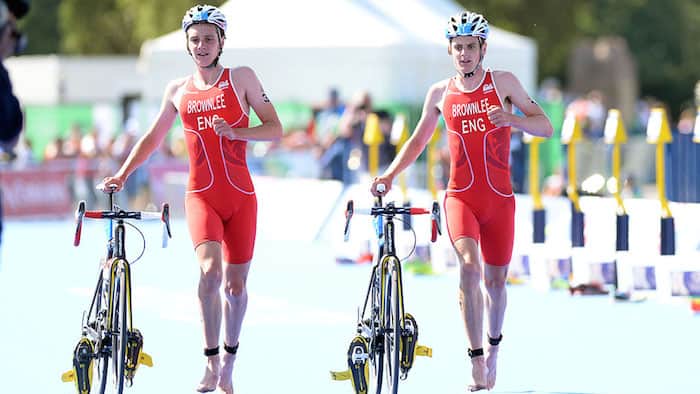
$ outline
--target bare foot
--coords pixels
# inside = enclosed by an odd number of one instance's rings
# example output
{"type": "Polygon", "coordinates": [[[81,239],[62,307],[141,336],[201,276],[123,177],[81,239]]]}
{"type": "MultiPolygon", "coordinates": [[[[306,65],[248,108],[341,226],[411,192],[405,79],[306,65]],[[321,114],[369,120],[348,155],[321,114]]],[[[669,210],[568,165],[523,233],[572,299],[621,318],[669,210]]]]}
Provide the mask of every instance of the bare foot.
{"type": "Polygon", "coordinates": [[[499,346],[488,345],[486,349],[486,356],[487,378],[487,389],[490,390],[495,386],[497,365],[497,358],[498,354],[499,346]]]}
{"type": "Polygon", "coordinates": [[[487,372],[486,363],[483,356],[479,356],[471,359],[472,365],[472,372],[473,384],[468,386],[468,391],[473,392],[485,389],[487,389],[486,382],[487,372]]]}
{"type": "Polygon", "coordinates": [[[223,355],[223,362],[220,373],[218,384],[218,389],[222,392],[226,394],[233,394],[232,376],[233,368],[236,356],[235,354],[227,353],[223,355]]]}
{"type": "Polygon", "coordinates": [[[202,393],[211,392],[215,390],[217,382],[219,378],[220,369],[221,369],[220,365],[219,356],[214,356],[208,357],[208,361],[204,376],[201,381],[199,385],[197,386],[196,391],[202,393]]]}

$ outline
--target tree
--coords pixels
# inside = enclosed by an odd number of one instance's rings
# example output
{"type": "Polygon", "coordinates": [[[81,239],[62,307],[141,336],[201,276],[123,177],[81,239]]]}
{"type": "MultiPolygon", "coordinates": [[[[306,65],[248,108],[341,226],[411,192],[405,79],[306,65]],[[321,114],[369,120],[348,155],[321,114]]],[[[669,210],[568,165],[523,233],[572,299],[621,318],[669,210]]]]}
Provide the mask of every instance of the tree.
{"type": "MultiPolygon", "coordinates": [[[[61,52],[69,54],[137,54],[144,41],[178,29],[185,11],[193,5],[192,0],[98,0],[94,1],[72,0],[64,0],[59,6],[59,19],[62,36],[61,45],[61,52]]],[[[224,0],[214,0],[207,3],[219,6],[224,0]]]]}
{"type": "Polygon", "coordinates": [[[28,35],[28,45],[24,54],[37,54],[56,53],[59,47],[60,39],[58,24],[57,11],[61,0],[32,0],[31,5],[30,12],[23,18],[18,23],[20,29],[28,35]]]}

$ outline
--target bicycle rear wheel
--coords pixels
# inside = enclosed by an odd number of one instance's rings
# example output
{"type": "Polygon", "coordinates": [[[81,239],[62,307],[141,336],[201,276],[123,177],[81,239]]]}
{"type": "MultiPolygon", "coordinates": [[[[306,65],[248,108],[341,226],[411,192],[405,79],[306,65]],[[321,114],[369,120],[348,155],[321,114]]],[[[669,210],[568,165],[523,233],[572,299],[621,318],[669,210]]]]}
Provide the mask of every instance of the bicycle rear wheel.
{"type": "Polygon", "coordinates": [[[108,294],[103,289],[104,284],[101,278],[98,283],[93,306],[91,307],[92,313],[90,321],[87,325],[95,331],[92,337],[95,351],[93,355],[92,370],[93,381],[91,385],[91,392],[101,394],[105,394],[107,386],[109,371],[109,359],[111,356],[111,344],[112,340],[109,328],[104,326],[107,324],[106,317],[107,308],[102,304],[107,302],[106,296],[103,299],[103,294],[108,294]]]}
{"type": "Polygon", "coordinates": [[[126,361],[127,339],[127,292],[128,285],[126,271],[126,261],[120,260],[116,264],[113,280],[114,281],[112,315],[110,331],[112,336],[112,350],[111,354],[113,362],[113,372],[115,392],[118,394],[123,394],[126,361]]]}
{"type": "Polygon", "coordinates": [[[369,322],[371,335],[370,344],[370,366],[371,372],[370,385],[372,393],[380,394],[383,381],[384,357],[384,337],[382,331],[381,311],[382,293],[382,278],[381,269],[377,267],[373,271],[372,294],[370,320],[369,322]]]}
{"type": "Polygon", "coordinates": [[[388,257],[386,264],[385,281],[384,310],[384,357],[385,371],[388,393],[396,394],[398,391],[400,360],[401,318],[402,314],[401,305],[399,260],[394,257],[388,257]]]}
{"type": "Polygon", "coordinates": [[[93,393],[96,389],[99,394],[103,394],[106,392],[109,369],[108,370],[109,362],[109,353],[110,349],[105,349],[103,344],[101,344],[96,348],[95,359],[92,366],[93,370],[93,393]]]}

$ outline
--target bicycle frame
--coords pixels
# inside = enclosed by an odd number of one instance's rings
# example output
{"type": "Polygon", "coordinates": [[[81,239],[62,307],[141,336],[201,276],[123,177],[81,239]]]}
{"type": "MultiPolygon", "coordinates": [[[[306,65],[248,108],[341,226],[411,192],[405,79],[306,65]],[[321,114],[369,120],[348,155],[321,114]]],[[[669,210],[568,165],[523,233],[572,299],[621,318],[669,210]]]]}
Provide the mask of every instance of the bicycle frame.
{"type": "MultiPolygon", "coordinates": [[[[376,393],[381,393],[382,375],[386,373],[387,381],[393,393],[397,393],[398,379],[406,379],[407,370],[403,370],[399,376],[400,345],[407,333],[405,327],[404,301],[401,262],[396,253],[395,230],[394,216],[399,215],[432,214],[432,239],[433,243],[441,231],[439,207],[435,201],[431,211],[421,208],[397,207],[392,201],[383,206],[382,198],[378,197],[374,206],[368,211],[358,211],[373,216],[378,245],[377,257],[373,265],[367,290],[361,312],[358,311],[357,333],[367,339],[370,360],[375,377],[376,393]],[[385,365],[388,371],[382,371],[385,365]]],[[[355,212],[353,201],[349,201],[346,211],[345,239],[348,239],[350,219],[355,212]]]]}
{"type": "MultiPolygon", "coordinates": [[[[92,383],[92,366],[95,361],[100,384],[99,393],[105,392],[109,359],[113,359],[116,392],[121,394],[125,384],[130,386],[136,366],[141,362],[139,345],[136,361],[127,358],[127,350],[131,347],[132,335],[142,338],[140,332],[133,329],[131,285],[131,265],[126,256],[125,240],[126,234],[125,219],[160,219],[164,225],[163,247],[167,246],[167,239],[171,237],[169,221],[169,205],[164,203],[161,212],[123,211],[114,203],[114,194],[111,190],[108,194],[109,202],[109,211],[86,211],[84,201],[80,201],[76,214],[76,227],[74,246],[78,246],[80,242],[83,218],[88,218],[109,220],[109,232],[105,260],[100,266],[97,282],[88,311],[83,316],[81,344],[90,348],[87,353],[83,347],[81,355],[89,353],[89,359],[81,359],[88,365],[81,370],[77,367],[78,347],[74,360],[74,379],[79,393],[86,394],[90,392],[92,383]]],[[[69,372],[62,377],[64,381],[72,380],[69,372]]],[[[146,364],[151,365],[150,356],[144,355],[147,359],[146,364]]]]}

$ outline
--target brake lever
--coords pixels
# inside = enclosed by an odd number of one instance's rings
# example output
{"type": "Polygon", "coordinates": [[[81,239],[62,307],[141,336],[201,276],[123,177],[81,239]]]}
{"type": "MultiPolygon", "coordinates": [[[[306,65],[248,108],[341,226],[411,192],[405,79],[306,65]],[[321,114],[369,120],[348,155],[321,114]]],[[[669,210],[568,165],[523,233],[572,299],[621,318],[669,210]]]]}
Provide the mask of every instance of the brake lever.
{"type": "Polygon", "coordinates": [[[437,201],[433,201],[431,212],[431,220],[432,224],[431,239],[432,242],[436,242],[438,235],[442,235],[441,222],[441,216],[439,203],[437,201]]]}
{"type": "Polygon", "coordinates": [[[85,215],[86,208],[86,204],[84,200],[81,200],[78,205],[75,215],[76,228],[75,232],[73,245],[77,247],[80,243],[82,229],[83,219],[85,215]]]}
{"type": "Polygon", "coordinates": [[[165,203],[162,206],[161,219],[164,225],[163,238],[162,246],[163,248],[167,247],[168,243],[168,239],[172,237],[170,225],[170,217],[169,204],[165,203]]]}
{"type": "Polygon", "coordinates": [[[346,221],[345,220],[344,235],[344,240],[346,243],[349,239],[349,232],[350,226],[349,228],[351,218],[352,218],[354,211],[354,204],[353,200],[348,200],[345,213],[346,221]]]}

